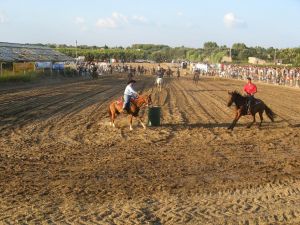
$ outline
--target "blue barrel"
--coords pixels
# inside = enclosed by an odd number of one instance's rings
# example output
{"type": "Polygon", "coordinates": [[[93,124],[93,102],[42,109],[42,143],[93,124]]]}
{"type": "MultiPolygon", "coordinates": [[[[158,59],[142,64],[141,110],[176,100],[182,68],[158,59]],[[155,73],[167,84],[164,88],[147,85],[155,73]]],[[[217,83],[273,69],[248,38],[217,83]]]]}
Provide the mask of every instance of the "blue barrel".
{"type": "Polygon", "coordinates": [[[148,126],[160,126],[161,109],[160,107],[150,107],[148,111],[148,126]]]}

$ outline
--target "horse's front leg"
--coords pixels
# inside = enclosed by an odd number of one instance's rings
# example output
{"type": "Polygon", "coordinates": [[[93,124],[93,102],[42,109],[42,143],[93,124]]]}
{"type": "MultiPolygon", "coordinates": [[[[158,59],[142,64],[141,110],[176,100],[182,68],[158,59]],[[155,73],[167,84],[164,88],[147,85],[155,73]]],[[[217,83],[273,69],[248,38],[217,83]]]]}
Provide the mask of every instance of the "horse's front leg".
{"type": "Polygon", "coordinates": [[[111,119],[110,126],[113,126],[115,129],[115,123],[114,123],[116,115],[116,114],[115,110],[112,110],[111,113],[111,119]]]}
{"type": "Polygon", "coordinates": [[[261,127],[263,120],[263,111],[259,111],[260,120],[259,127],[261,127]]]}
{"type": "Polygon", "coordinates": [[[230,126],[228,128],[229,130],[233,130],[234,127],[237,121],[235,120],[237,119],[234,119],[230,126]]]}
{"type": "Polygon", "coordinates": [[[138,117],[139,122],[140,122],[144,129],[146,129],[146,127],[144,123],[143,122],[142,118],[140,117],[138,117]]]}
{"type": "Polygon", "coordinates": [[[236,113],[235,119],[234,119],[232,123],[228,128],[229,129],[233,130],[233,129],[241,116],[241,110],[238,110],[236,113]]]}
{"type": "Polygon", "coordinates": [[[129,117],[130,129],[131,132],[133,130],[132,125],[133,116],[131,114],[129,117]]]}

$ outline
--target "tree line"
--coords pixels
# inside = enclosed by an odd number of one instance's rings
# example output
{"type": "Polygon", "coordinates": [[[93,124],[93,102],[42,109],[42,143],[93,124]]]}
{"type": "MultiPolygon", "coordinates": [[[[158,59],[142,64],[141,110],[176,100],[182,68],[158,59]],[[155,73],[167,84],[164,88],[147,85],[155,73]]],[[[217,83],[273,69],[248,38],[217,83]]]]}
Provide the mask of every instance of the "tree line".
{"type": "Polygon", "coordinates": [[[289,64],[293,66],[300,66],[300,48],[289,48],[281,49],[270,47],[271,48],[255,47],[249,47],[242,43],[236,43],[229,47],[225,45],[220,46],[215,42],[205,42],[202,48],[189,48],[184,46],[178,47],[171,47],[167,45],[143,44],[133,44],[132,46],[124,48],[123,47],[93,46],[89,46],[83,45],[75,47],[76,46],[60,45],[46,45],[49,47],[54,48],[60,52],[72,57],[76,57],[76,50],[78,56],[85,56],[87,60],[108,60],[112,58],[125,61],[133,61],[138,59],[145,60],[150,60],[158,62],[171,62],[172,60],[179,61],[185,60],[197,62],[220,63],[224,56],[231,56],[233,63],[248,63],[248,57],[256,57],[263,60],[270,64],[278,60],[282,61],[283,64],[289,64]]]}

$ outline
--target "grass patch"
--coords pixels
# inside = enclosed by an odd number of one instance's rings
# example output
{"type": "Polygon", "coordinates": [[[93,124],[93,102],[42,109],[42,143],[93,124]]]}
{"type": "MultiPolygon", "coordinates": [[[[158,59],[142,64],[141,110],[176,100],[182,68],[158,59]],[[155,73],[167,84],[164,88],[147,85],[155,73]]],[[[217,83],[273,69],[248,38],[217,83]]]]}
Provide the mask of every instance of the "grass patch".
{"type": "Polygon", "coordinates": [[[38,74],[34,72],[29,72],[31,73],[21,74],[6,74],[0,75],[0,83],[9,82],[29,82],[37,79],[39,75],[40,74],[38,74]]]}

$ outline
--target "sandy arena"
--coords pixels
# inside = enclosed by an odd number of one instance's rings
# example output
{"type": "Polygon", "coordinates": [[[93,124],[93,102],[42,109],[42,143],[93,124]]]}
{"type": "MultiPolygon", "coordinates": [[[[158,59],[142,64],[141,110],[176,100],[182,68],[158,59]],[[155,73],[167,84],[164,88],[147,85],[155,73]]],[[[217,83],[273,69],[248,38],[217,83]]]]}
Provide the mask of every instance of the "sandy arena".
{"type": "MultiPolygon", "coordinates": [[[[265,122],[260,130],[255,124],[250,130],[245,128],[247,123],[251,121],[250,117],[242,118],[233,132],[226,130],[234,115],[234,109],[226,106],[228,98],[227,90],[241,90],[244,81],[202,78],[198,85],[193,84],[191,78],[166,79],[164,90],[160,93],[153,87],[154,81],[153,77],[138,77],[137,89],[143,92],[152,91],[154,104],[162,107],[162,127],[148,127],[145,131],[135,120],[134,131],[130,132],[126,116],[117,117],[115,130],[109,126],[108,103],[122,95],[126,80],[118,75],[94,80],[88,80],[39,86],[33,88],[23,87],[4,89],[0,90],[0,224],[151,224],[155,225],[202,224],[300,224],[300,90],[257,83],[259,90],[258,96],[278,115],[274,124],[264,115],[265,122]]],[[[143,110],[145,122],[148,114],[143,110]]]]}

